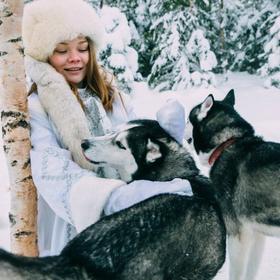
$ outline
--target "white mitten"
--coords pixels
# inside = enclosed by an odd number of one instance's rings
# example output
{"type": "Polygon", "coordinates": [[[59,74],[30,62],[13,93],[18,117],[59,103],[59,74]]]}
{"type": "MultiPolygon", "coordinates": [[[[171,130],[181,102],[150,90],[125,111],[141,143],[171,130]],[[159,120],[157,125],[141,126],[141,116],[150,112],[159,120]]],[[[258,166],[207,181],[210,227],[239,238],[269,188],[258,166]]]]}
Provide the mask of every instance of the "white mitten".
{"type": "Polygon", "coordinates": [[[108,215],[126,208],[131,206],[150,197],[163,193],[179,193],[183,195],[193,195],[192,191],[191,186],[188,180],[176,178],[171,181],[164,182],[143,180],[138,180],[134,181],[130,184],[124,185],[114,190],[110,196],[105,206],[104,211],[105,214],[108,215]]]}
{"type": "Polygon", "coordinates": [[[85,228],[99,220],[104,207],[112,191],[118,187],[126,183],[120,180],[111,179],[107,179],[91,176],[84,176],[78,181],[74,184],[70,191],[69,199],[69,203],[73,222],[76,228],[77,232],[84,230],[85,228]]]}
{"type": "Polygon", "coordinates": [[[67,149],[69,149],[75,162],[79,164],[82,167],[90,170],[94,170],[94,166],[87,161],[83,155],[81,147],[81,142],[82,140],[90,137],[90,133],[86,117],[77,99],[72,92],[71,88],[62,75],[55,70],[50,64],[38,61],[29,56],[25,56],[25,65],[27,73],[37,86],[39,99],[45,111],[47,112],[58,131],[61,141],[67,149]]]}
{"type": "Polygon", "coordinates": [[[174,99],[171,99],[167,101],[167,102],[164,106],[159,109],[156,115],[156,118],[162,128],[168,133],[177,141],[181,144],[182,144],[184,136],[185,122],[185,112],[184,108],[178,101],[174,99]]]}

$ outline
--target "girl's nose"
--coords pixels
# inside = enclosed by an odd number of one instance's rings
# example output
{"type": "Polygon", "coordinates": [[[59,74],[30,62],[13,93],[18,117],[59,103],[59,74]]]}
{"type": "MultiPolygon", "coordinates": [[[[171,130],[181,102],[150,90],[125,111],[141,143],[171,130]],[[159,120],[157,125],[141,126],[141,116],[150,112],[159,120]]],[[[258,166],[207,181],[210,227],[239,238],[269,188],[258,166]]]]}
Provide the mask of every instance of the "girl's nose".
{"type": "Polygon", "coordinates": [[[70,62],[79,62],[81,59],[78,52],[74,51],[72,52],[70,52],[69,57],[70,58],[68,58],[70,62]]]}

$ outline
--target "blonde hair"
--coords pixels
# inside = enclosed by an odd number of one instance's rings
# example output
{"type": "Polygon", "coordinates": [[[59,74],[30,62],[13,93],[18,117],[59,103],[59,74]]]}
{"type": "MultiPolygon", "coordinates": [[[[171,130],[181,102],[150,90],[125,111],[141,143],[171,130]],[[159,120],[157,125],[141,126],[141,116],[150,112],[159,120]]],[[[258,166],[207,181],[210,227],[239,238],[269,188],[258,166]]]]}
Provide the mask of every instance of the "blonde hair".
{"type": "Polygon", "coordinates": [[[96,51],[93,42],[88,37],[87,39],[89,46],[89,61],[87,66],[86,83],[87,85],[94,94],[98,95],[106,111],[113,111],[113,103],[117,90],[113,83],[114,76],[106,71],[98,65],[96,57],[96,51]]]}
{"type": "MultiPolygon", "coordinates": [[[[118,92],[116,88],[113,84],[114,76],[106,71],[97,63],[96,52],[94,44],[90,38],[86,37],[89,45],[89,61],[87,67],[87,73],[85,78],[86,86],[89,88],[92,95],[97,95],[100,99],[102,103],[105,110],[108,111],[113,111],[113,104],[115,96],[118,92]]],[[[84,105],[80,97],[79,98],[78,90],[77,86],[70,84],[71,89],[73,93],[76,97],[79,103],[84,110],[84,105]]],[[[33,83],[28,93],[29,96],[32,92],[37,92],[37,87],[36,83],[33,83]]]]}

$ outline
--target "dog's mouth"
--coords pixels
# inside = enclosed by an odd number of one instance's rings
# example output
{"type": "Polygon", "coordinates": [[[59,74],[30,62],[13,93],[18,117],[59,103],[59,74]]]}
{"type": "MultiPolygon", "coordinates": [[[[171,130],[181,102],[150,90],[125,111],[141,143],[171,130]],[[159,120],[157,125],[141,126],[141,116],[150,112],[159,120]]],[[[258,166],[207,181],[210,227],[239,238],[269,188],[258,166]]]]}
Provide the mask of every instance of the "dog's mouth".
{"type": "Polygon", "coordinates": [[[107,164],[105,163],[107,162],[101,161],[95,161],[91,159],[89,159],[85,154],[83,150],[83,154],[86,160],[95,165],[107,164]]]}
{"type": "Polygon", "coordinates": [[[87,158],[87,160],[96,165],[106,164],[106,162],[101,161],[99,162],[91,160],[88,160],[87,158]]]}

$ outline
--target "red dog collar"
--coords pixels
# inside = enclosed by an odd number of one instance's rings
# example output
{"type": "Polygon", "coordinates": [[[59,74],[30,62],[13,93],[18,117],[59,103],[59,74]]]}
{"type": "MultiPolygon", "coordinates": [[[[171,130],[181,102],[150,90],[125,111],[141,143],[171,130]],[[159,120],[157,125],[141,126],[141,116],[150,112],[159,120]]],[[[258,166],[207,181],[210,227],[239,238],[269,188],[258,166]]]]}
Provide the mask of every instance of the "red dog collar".
{"type": "Polygon", "coordinates": [[[209,158],[208,163],[211,165],[216,161],[224,150],[231,145],[237,140],[233,138],[231,138],[220,145],[215,149],[209,158]]]}

